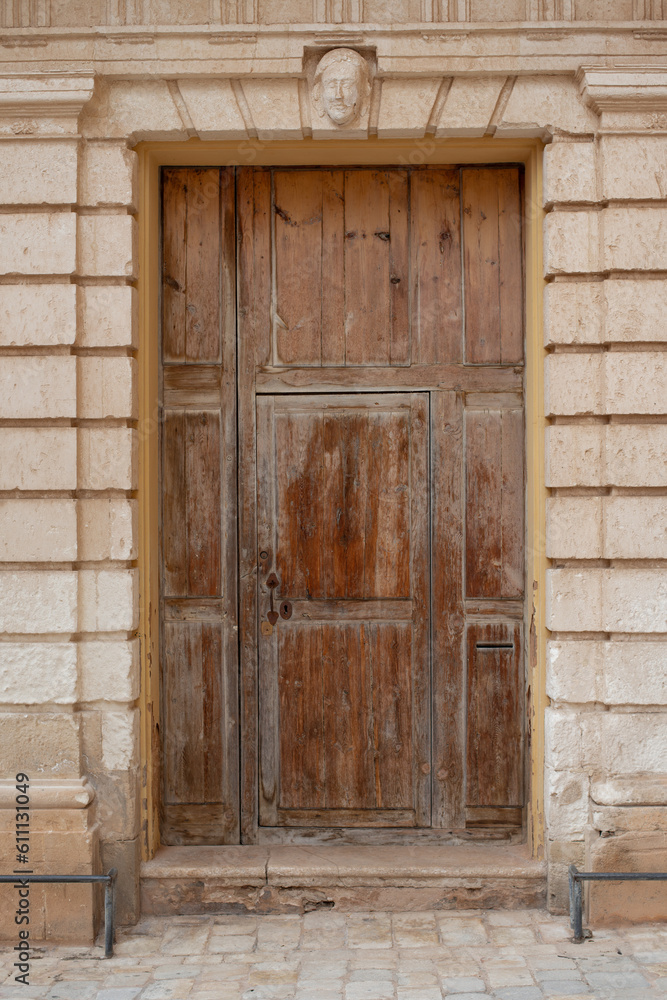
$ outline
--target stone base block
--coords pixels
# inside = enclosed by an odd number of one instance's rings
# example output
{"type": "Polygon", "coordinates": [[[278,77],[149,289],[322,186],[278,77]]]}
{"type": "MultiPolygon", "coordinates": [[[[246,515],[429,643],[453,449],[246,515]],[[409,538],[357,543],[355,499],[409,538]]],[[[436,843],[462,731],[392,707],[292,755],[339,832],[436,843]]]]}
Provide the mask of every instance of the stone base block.
{"type": "MultiPolygon", "coordinates": [[[[100,869],[96,829],[89,808],[34,808],[30,806],[29,865],[17,862],[16,837],[16,817],[14,808],[0,808],[0,870],[10,874],[17,870],[28,870],[36,874],[50,874],[75,875],[99,873],[100,869]]],[[[101,915],[103,890],[98,886],[57,884],[49,885],[33,884],[29,888],[30,943],[44,940],[87,946],[94,942],[101,915]]],[[[1,884],[0,889],[0,940],[16,941],[19,927],[15,921],[19,898],[18,890],[12,885],[1,884]]],[[[43,793],[43,798],[48,794],[55,803],[62,789],[54,787],[43,793]]],[[[42,793],[40,789],[34,797],[37,804],[42,793]]]]}
{"type": "Polygon", "coordinates": [[[141,905],[143,915],[250,912],[263,913],[300,913],[322,908],[347,911],[384,910],[395,911],[447,909],[541,907],[545,902],[545,863],[530,859],[526,847],[330,847],[316,852],[300,846],[278,847],[161,848],[156,857],[142,866],[141,905]]]}
{"type": "Polygon", "coordinates": [[[563,914],[569,912],[569,880],[568,871],[570,864],[575,864],[580,870],[584,870],[585,845],[583,841],[571,842],[549,841],[547,845],[548,869],[547,905],[550,912],[556,914],[563,914]]]}
{"type": "MultiPolygon", "coordinates": [[[[667,882],[636,882],[590,883],[588,901],[590,926],[614,926],[645,922],[667,921],[667,882]]],[[[588,863],[591,871],[606,871],[667,872],[667,832],[633,832],[607,837],[592,836],[589,842],[588,863]]]]}

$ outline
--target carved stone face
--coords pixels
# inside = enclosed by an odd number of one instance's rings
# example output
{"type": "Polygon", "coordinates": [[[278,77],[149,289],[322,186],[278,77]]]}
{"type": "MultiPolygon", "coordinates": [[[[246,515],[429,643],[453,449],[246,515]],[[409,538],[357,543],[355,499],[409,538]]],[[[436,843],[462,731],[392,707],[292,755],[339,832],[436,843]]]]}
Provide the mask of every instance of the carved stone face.
{"type": "Polygon", "coordinates": [[[365,60],[360,54],[353,50],[341,48],[329,52],[321,59],[316,71],[313,92],[313,100],[321,117],[327,116],[336,125],[341,126],[349,124],[362,113],[370,91],[369,71],[365,60]]]}
{"type": "Polygon", "coordinates": [[[347,61],[335,63],[326,69],[322,75],[322,103],[328,115],[335,123],[340,125],[347,124],[357,116],[361,90],[361,74],[359,68],[347,61]]]}

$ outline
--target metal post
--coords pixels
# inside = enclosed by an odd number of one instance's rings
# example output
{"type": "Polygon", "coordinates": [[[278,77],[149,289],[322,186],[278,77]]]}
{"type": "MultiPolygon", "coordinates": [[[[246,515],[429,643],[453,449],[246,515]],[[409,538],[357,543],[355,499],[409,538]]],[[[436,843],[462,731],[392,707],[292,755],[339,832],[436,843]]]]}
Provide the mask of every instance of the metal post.
{"type": "Polygon", "coordinates": [[[113,949],[115,938],[115,882],[117,874],[117,870],[113,867],[108,873],[109,878],[105,885],[105,898],[104,902],[105,916],[105,958],[109,958],[113,956],[113,949]]]}
{"type": "Polygon", "coordinates": [[[573,903],[574,907],[573,926],[573,938],[575,942],[580,942],[584,940],[583,927],[583,883],[577,876],[578,873],[573,875],[573,903]]]}

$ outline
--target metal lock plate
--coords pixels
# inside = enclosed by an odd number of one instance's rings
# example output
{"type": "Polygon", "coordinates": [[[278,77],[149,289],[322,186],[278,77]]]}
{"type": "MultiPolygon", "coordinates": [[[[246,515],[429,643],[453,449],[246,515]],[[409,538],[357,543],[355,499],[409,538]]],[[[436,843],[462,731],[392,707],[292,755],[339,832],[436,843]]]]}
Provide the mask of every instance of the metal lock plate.
{"type": "Polygon", "coordinates": [[[270,622],[266,621],[261,621],[260,629],[262,636],[268,637],[272,635],[273,631],[273,626],[270,622]]]}

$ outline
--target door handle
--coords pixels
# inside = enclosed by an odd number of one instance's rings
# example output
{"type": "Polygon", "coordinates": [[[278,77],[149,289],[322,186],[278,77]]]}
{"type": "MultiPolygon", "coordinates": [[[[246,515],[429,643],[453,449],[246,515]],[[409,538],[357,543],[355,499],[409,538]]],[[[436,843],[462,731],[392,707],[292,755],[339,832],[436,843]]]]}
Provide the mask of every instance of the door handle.
{"type": "Polygon", "coordinates": [[[292,615],[292,604],[288,601],[281,601],[279,614],[274,608],[274,591],[279,585],[279,581],[275,573],[272,572],[266,580],[266,584],[269,590],[270,598],[270,609],[267,615],[267,619],[273,627],[278,620],[279,616],[288,621],[292,615]]]}

